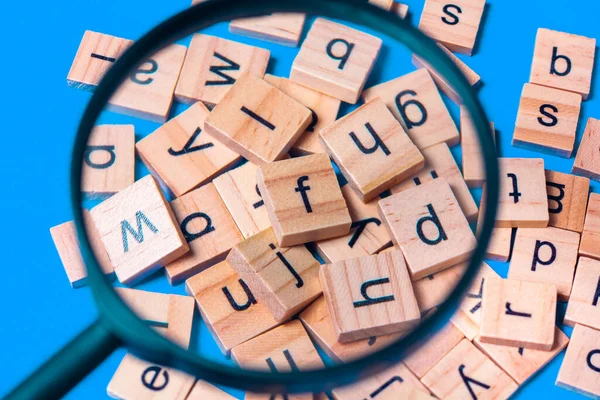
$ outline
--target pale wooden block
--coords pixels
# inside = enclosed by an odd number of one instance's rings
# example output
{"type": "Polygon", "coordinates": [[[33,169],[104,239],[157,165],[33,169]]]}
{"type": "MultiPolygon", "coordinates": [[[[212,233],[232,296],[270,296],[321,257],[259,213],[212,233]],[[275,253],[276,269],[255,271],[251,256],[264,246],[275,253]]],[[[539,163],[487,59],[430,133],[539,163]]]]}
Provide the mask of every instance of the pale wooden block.
{"type": "Polygon", "coordinates": [[[421,316],[404,259],[400,250],[376,255],[342,261],[322,266],[320,273],[321,284],[338,341],[344,342],[395,333],[412,328],[418,324],[421,316]]]}
{"type": "Polygon", "coordinates": [[[135,134],[133,125],[99,125],[94,128],[89,136],[83,159],[81,190],[87,197],[108,197],[124,189],[134,183],[135,179],[135,134]]]}
{"type": "Polygon", "coordinates": [[[550,351],[554,343],[554,331],[556,318],[557,294],[557,288],[553,285],[512,280],[491,280],[485,282],[484,300],[482,304],[481,322],[479,340],[483,343],[489,343],[537,350],[550,351]]]}
{"type": "Polygon", "coordinates": [[[525,84],[522,93],[512,142],[513,146],[519,147],[550,154],[565,158],[570,158],[573,151],[576,136],[578,121],[581,109],[581,95],[561,90],[530,84],[525,84]]]}
{"type": "Polygon", "coordinates": [[[269,228],[240,243],[234,247],[228,255],[227,260],[257,297],[270,311],[276,321],[281,322],[304,308],[320,295],[322,291],[318,276],[320,264],[312,255],[304,245],[300,245],[292,247],[278,247],[273,228],[269,228]]]}
{"type": "Polygon", "coordinates": [[[237,400],[234,396],[230,395],[219,388],[207,382],[202,380],[198,380],[188,395],[187,394],[186,400],[237,400]]]}
{"type": "Polygon", "coordinates": [[[513,380],[470,342],[464,339],[455,347],[426,375],[422,378],[422,382],[439,398],[448,399],[460,399],[499,400],[507,399],[517,390],[518,386],[513,380]]]}
{"type": "MultiPolygon", "coordinates": [[[[444,94],[457,104],[462,104],[462,100],[453,87],[446,81],[444,77],[435,70],[426,60],[421,58],[414,53],[412,59],[413,65],[417,68],[426,68],[430,73],[437,86],[444,94]]],[[[444,46],[437,42],[438,47],[449,57],[463,74],[468,82],[472,87],[476,87],[480,84],[481,80],[480,76],[459,58],[444,46]]]]}
{"type": "Polygon", "coordinates": [[[421,313],[424,313],[442,304],[452,292],[462,277],[468,266],[468,262],[465,262],[420,279],[412,283],[414,291],[421,313]]]}
{"type": "Polygon", "coordinates": [[[235,19],[230,22],[229,27],[229,32],[290,46],[296,47],[300,40],[306,17],[306,15],[301,13],[271,13],[273,14],[258,17],[235,19]]]}
{"type": "Polygon", "coordinates": [[[583,230],[587,207],[590,183],[590,179],[583,177],[579,177],[569,174],[554,171],[546,170],[546,187],[548,195],[549,211],[549,226],[553,226],[557,228],[565,229],[581,233],[583,230]]]}
{"type": "MultiPolygon", "coordinates": [[[[473,188],[478,187],[482,187],[487,180],[485,170],[484,157],[478,136],[467,109],[461,105],[460,111],[461,146],[462,150],[462,171],[465,181],[469,187],[473,188]]],[[[494,123],[490,122],[490,132],[493,140],[495,141],[495,130],[494,123]]]]}
{"type": "Polygon", "coordinates": [[[190,249],[189,253],[171,262],[166,265],[166,273],[170,283],[175,285],[218,262],[224,260],[231,248],[242,241],[243,237],[213,183],[210,183],[172,201],[171,206],[190,249]]]}
{"type": "Polygon", "coordinates": [[[347,115],[320,131],[320,138],[328,154],[332,157],[351,185],[363,202],[367,202],[377,197],[380,193],[403,181],[421,170],[424,165],[424,157],[407,135],[399,123],[380,98],[376,98],[347,115]]]}
{"type": "Polygon", "coordinates": [[[310,110],[278,89],[270,85],[261,79],[249,73],[245,73],[237,79],[235,83],[209,115],[204,124],[204,129],[211,135],[219,140],[234,151],[240,154],[250,161],[259,165],[281,159],[285,156],[293,144],[307,128],[311,122],[311,114],[310,110]]]}
{"type": "Polygon", "coordinates": [[[531,71],[530,82],[533,83],[565,90],[581,94],[584,100],[589,96],[596,48],[596,39],[547,29],[538,28],[531,71]]]}
{"type": "Polygon", "coordinates": [[[444,142],[421,150],[425,158],[425,166],[418,174],[391,188],[392,195],[432,180],[437,177],[441,177],[445,179],[451,187],[465,216],[469,222],[473,222],[477,219],[478,213],[478,207],[448,147],[444,142]]]}
{"type": "Polygon", "coordinates": [[[311,111],[312,117],[310,125],[306,129],[306,130],[294,144],[291,150],[304,155],[318,153],[323,153],[325,150],[320,142],[318,133],[324,128],[330,125],[336,120],[341,103],[339,99],[318,92],[298,84],[289,79],[266,74],[264,80],[268,83],[307,107],[311,111]]]}
{"type": "Polygon", "coordinates": [[[577,324],[589,326],[596,329],[600,329],[600,309],[598,306],[598,299],[600,296],[600,262],[586,257],[580,257],[578,263],[572,290],[564,319],[564,324],[570,326],[577,324]]]}
{"type": "Polygon", "coordinates": [[[479,339],[475,339],[474,344],[516,381],[520,386],[524,383],[547,364],[556,356],[566,348],[569,342],[569,338],[557,327],[555,327],[555,334],[554,345],[550,351],[543,351],[497,345],[485,343],[481,343],[479,339]]]}
{"type": "Polygon", "coordinates": [[[600,249],[598,245],[600,242],[600,194],[591,193],[589,197],[586,215],[579,250],[580,255],[596,259],[600,259],[600,249]]]}
{"type": "Polygon", "coordinates": [[[235,221],[242,234],[246,239],[271,226],[269,219],[267,210],[259,190],[256,178],[258,167],[249,162],[242,166],[232,170],[216,178],[213,182],[222,199],[235,221]]]}
{"type": "MultiPolygon", "coordinates": [[[[87,268],[84,262],[78,237],[74,221],[70,221],[50,228],[50,233],[66,274],[72,287],[75,288],[85,285],[87,277],[87,268]]],[[[83,209],[84,222],[87,233],[87,237],[91,248],[100,266],[105,274],[110,275],[114,274],[114,268],[106,252],[88,211],[83,209]]]]}
{"type": "Polygon", "coordinates": [[[136,144],[137,153],[148,168],[155,176],[164,182],[176,197],[181,196],[211,180],[240,159],[239,155],[203,131],[204,122],[210,112],[202,103],[198,102],[182,113],[172,119],[136,144]]]}
{"type": "Polygon", "coordinates": [[[269,214],[269,218],[278,241],[281,246],[290,246],[342,236],[348,234],[352,221],[345,201],[329,158],[326,154],[315,154],[308,156],[266,164],[259,168],[257,178],[259,189],[262,195],[269,214]]]}
{"type": "Polygon", "coordinates": [[[485,0],[454,0],[450,3],[444,0],[426,0],[419,24],[419,29],[432,38],[442,43],[452,51],[469,55],[473,52],[486,2],[485,0]]]}
{"type": "Polygon", "coordinates": [[[598,156],[598,149],[600,146],[600,120],[591,118],[589,118],[586,125],[575,159],[572,169],[573,174],[581,175],[598,181],[600,180],[600,159],[598,156]]]}
{"type": "Polygon", "coordinates": [[[365,90],[362,95],[366,102],[378,97],[382,99],[406,131],[411,139],[421,150],[444,141],[451,146],[457,144],[459,140],[459,132],[432,78],[427,69],[423,68],[403,76],[377,85],[365,90]]]}
{"type": "Polygon", "coordinates": [[[458,206],[456,199],[448,183],[443,178],[439,178],[380,200],[378,204],[381,218],[390,232],[393,240],[402,250],[413,280],[417,280],[467,260],[476,246],[476,240],[463,213],[458,206]]]}
{"type": "Polygon", "coordinates": [[[515,227],[520,228],[543,228],[548,225],[549,217],[544,164],[544,160],[540,158],[498,158],[500,174],[499,176],[500,182],[496,227],[501,228],[515,227]]]}
{"type": "Polygon", "coordinates": [[[175,97],[179,102],[190,103],[201,101],[210,107],[218,104],[239,77],[246,72],[250,73],[259,77],[263,77],[269,61],[270,54],[268,50],[212,36],[201,34],[194,34],[191,41],[175,91],[175,97]]]}
{"type": "Polygon", "coordinates": [[[568,302],[571,291],[578,255],[580,233],[550,227],[534,229],[518,229],[508,274],[508,278],[512,280],[543,283],[556,286],[557,290],[558,301],[568,302]]]}
{"type": "Polygon", "coordinates": [[[476,338],[479,333],[479,324],[474,322],[468,315],[466,311],[461,310],[457,310],[455,314],[451,318],[452,323],[463,333],[468,340],[472,341],[476,338]]]}
{"type": "Polygon", "coordinates": [[[129,285],[150,274],[162,266],[180,257],[189,251],[189,247],[176,221],[175,216],[153,176],[146,176],[92,209],[90,213],[120,282],[129,285]]]}
{"type": "Polygon", "coordinates": [[[600,332],[585,326],[577,324],[574,329],[570,339],[570,342],[556,380],[556,385],[589,397],[596,398],[600,397],[600,381],[598,378],[598,357],[594,357],[600,352],[600,332]]]}
{"type": "Polygon", "coordinates": [[[403,19],[405,19],[407,15],[408,11],[408,5],[403,4],[397,2],[393,0],[369,0],[369,4],[370,3],[393,13],[403,19]]]}
{"type": "MultiPolygon", "coordinates": [[[[511,254],[512,238],[513,228],[493,228],[491,234],[491,236],[486,251],[485,258],[488,259],[501,262],[507,262],[509,259],[511,254]]],[[[485,183],[484,185],[480,205],[479,213],[477,223],[476,234],[479,239],[483,225],[483,219],[485,215],[485,204],[486,194],[485,183]]]]}
{"type": "Polygon", "coordinates": [[[336,238],[320,241],[316,243],[316,252],[328,263],[375,254],[385,247],[391,246],[392,242],[389,233],[379,218],[377,207],[377,201],[365,203],[356,195],[355,191],[351,189],[349,185],[345,185],[341,189],[352,219],[351,232],[347,235],[336,238]]]}
{"type": "Polygon", "coordinates": [[[308,33],[293,63],[290,75],[290,79],[302,85],[349,103],[354,104],[356,103],[378,55],[382,42],[380,38],[376,37],[337,23],[321,18],[317,18],[308,33]]]}

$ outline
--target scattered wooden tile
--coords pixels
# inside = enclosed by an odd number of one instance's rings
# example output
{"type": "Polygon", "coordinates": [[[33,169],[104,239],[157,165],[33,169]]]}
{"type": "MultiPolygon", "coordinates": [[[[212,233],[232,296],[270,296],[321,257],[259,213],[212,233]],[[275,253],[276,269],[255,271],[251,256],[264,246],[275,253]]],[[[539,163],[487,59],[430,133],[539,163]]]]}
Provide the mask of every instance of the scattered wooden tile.
{"type": "Polygon", "coordinates": [[[393,0],[369,0],[369,4],[370,3],[393,13],[403,19],[405,19],[407,15],[408,11],[408,5],[397,2],[393,0]]]}
{"type": "Polygon", "coordinates": [[[247,72],[262,78],[269,62],[270,54],[268,50],[212,36],[201,34],[194,34],[191,41],[175,91],[175,97],[179,102],[190,103],[201,101],[210,107],[218,104],[235,82],[243,73],[247,72]]]}
{"type": "Polygon", "coordinates": [[[581,109],[581,95],[561,90],[526,83],[522,92],[514,133],[511,145],[546,153],[570,159],[574,146],[577,130],[578,121],[581,109]]]}
{"type": "Polygon", "coordinates": [[[169,282],[173,285],[177,284],[216,263],[224,259],[231,248],[244,239],[212,182],[172,201],[171,206],[190,249],[189,253],[167,264],[166,271],[169,282]]]}
{"type": "Polygon", "coordinates": [[[442,304],[452,292],[464,274],[465,271],[468,266],[468,262],[465,262],[420,279],[412,283],[414,291],[421,313],[424,313],[442,304]]]}
{"type": "Polygon", "coordinates": [[[464,339],[454,348],[422,378],[422,382],[439,398],[450,399],[485,399],[502,400],[507,399],[517,390],[518,386],[508,375],[497,366],[470,342],[464,339]]]}
{"type": "Polygon", "coordinates": [[[581,233],[583,230],[588,200],[590,181],[589,179],[555,171],[546,170],[546,185],[549,208],[549,226],[564,229],[581,233]]]}
{"type": "Polygon", "coordinates": [[[356,103],[378,55],[382,43],[381,39],[343,25],[321,18],[317,18],[308,33],[292,66],[290,79],[300,84],[351,104],[356,103]]]}
{"type": "Polygon", "coordinates": [[[598,306],[598,300],[600,297],[600,262],[586,257],[580,257],[578,262],[571,294],[564,319],[564,324],[570,326],[577,324],[589,326],[596,329],[600,329],[600,309],[598,306]]]}
{"type": "Polygon", "coordinates": [[[566,348],[569,342],[569,338],[557,327],[555,327],[555,334],[554,345],[550,351],[544,351],[520,348],[483,343],[476,337],[474,344],[516,381],[520,386],[524,383],[547,364],[556,356],[566,348]]]}
{"type": "Polygon", "coordinates": [[[567,351],[557,377],[556,385],[596,399],[600,396],[600,382],[598,379],[598,373],[600,369],[596,355],[600,353],[600,332],[585,326],[577,324],[574,328],[567,351]]]}
{"type": "Polygon", "coordinates": [[[459,132],[428,70],[423,68],[411,73],[366,89],[363,93],[363,99],[367,102],[378,97],[382,99],[407,132],[409,136],[419,149],[424,149],[438,143],[445,142],[451,146],[457,144],[459,140],[459,132]]]}
{"type": "Polygon", "coordinates": [[[573,174],[581,175],[600,182],[600,157],[598,157],[598,149],[600,146],[600,120],[589,118],[586,125],[575,159],[572,169],[573,174]]]}
{"type": "Polygon", "coordinates": [[[596,39],[547,29],[539,28],[537,34],[535,48],[530,77],[530,82],[533,83],[565,90],[581,94],[585,101],[590,92],[596,45],[596,39]]]}
{"type": "Polygon", "coordinates": [[[338,341],[343,342],[396,333],[414,327],[420,321],[420,314],[402,252],[398,251],[342,261],[322,266],[320,273],[321,284],[338,341]]]}
{"type": "Polygon", "coordinates": [[[312,117],[310,125],[306,129],[306,130],[294,144],[291,150],[303,155],[318,153],[323,153],[325,150],[320,142],[318,133],[324,128],[330,125],[336,120],[341,103],[341,101],[335,98],[300,85],[288,79],[267,74],[263,79],[268,83],[307,107],[311,111],[312,117]]]}
{"type": "Polygon", "coordinates": [[[155,176],[164,182],[176,197],[181,196],[209,181],[235,163],[240,160],[240,156],[203,131],[204,121],[210,112],[202,103],[198,102],[182,113],[172,119],[136,144],[137,153],[148,168],[155,176]]]}
{"type": "Polygon", "coordinates": [[[472,54],[474,48],[486,2],[483,0],[454,0],[451,4],[443,0],[426,0],[419,24],[419,29],[432,38],[442,43],[452,51],[468,55],[472,54]]]}
{"type": "Polygon", "coordinates": [[[474,222],[477,218],[478,212],[478,208],[468,187],[465,182],[461,173],[448,147],[444,142],[421,150],[425,158],[425,166],[418,174],[391,188],[392,195],[432,180],[438,177],[444,178],[451,187],[465,216],[470,222],[474,222]]]}
{"type": "Polygon", "coordinates": [[[318,275],[320,265],[304,245],[300,245],[292,247],[278,247],[273,228],[269,228],[240,243],[233,248],[228,256],[227,260],[245,282],[255,295],[270,311],[276,321],[282,321],[295,314],[309,304],[322,293],[318,275]]]}
{"type": "Polygon", "coordinates": [[[135,134],[133,125],[98,125],[92,130],[84,154],[82,173],[81,190],[89,198],[103,198],[108,197],[124,189],[134,183],[135,179],[135,134]]]}
{"type": "MultiPolygon", "coordinates": [[[[511,252],[513,228],[493,228],[486,252],[485,258],[488,259],[501,262],[507,262],[511,256],[511,252]]],[[[478,238],[480,237],[485,212],[486,191],[485,186],[483,187],[477,224],[476,234],[478,238]]]]}
{"type": "Polygon", "coordinates": [[[579,250],[580,255],[596,259],[600,259],[600,249],[598,245],[600,242],[600,194],[591,193],[589,197],[586,215],[579,250]]]}
{"type": "Polygon", "coordinates": [[[394,242],[402,249],[413,280],[417,280],[467,260],[476,246],[476,240],[463,213],[458,206],[456,199],[448,183],[443,178],[439,178],[393,195],[379,201],[379,210],[382,221],[386,224],[394,242]]]}
{"type": "Polygon", "coordinates": [[[326,154],[315,154],[308,156],[266,164],[259,168],[257,177],[259,189],[262,195],[269,214],[269,218],[280,246],[288,246],[346,235],[349,231],[352,221],[345,201],[329,158],[326,154]]]}
{"type": "Polygon", "coordinates": [[[489,343],[507,346],[522,347],[529,349],[548,351],[552,349],[554,342],[554,331],[556,318],[557,294],[556,286],[546,284],[518,281],[510,280],[490,280],[485,282],[483,297],[479,340],[483,343],[489,343]]]}
{"type": "MultiPolygon", "coordinates": [[[[462,171],[465,181],[469,187],[473,188],[478,187],[482,187],[486,180],[484,157],[477,133],[471,119],[465,106],[461,106],[460,111],[461,144],[462,152],[462,171]]],[[[495,142],[495,130],[494,123],[490,123],[490,132],[495,142]]]]}
{"type": "Polygon", "coordinates": [[[548,225],[549,217],[544,166],[544,160],[540,158],[535,159],[517,158],[499,158],[500,182],[496,227],[501,228],[515,227],[520,228],[543,228],[548,225]]]}
{"type": "Polygon", "coordinates": [[[195,298],[203,320],[209,329],[223,353],[227,356],[232,348],[278,325],[268,309],[263,303],[258,301],[253,293],[244,280],[239,277],[228,261],[224,261],[186,280],[186,291],[195,298]]]}
{"type": "Polygon", "coordinates": [[[212,400],[236,400],[236,398],[232,396],[215,386],[207,382],[202,380],[198,380],[186,398],[186,400],[205,400],[209,399],[212,400]]]}
{"type": "Polygon", "coordinates": [[[304,26],[306,15],[301,13],[271,13],[273,14],[258,17],[246,18],[232,20],[229,25],[229,32],[246,36],[295,47],[298,45],[304,26]]]}

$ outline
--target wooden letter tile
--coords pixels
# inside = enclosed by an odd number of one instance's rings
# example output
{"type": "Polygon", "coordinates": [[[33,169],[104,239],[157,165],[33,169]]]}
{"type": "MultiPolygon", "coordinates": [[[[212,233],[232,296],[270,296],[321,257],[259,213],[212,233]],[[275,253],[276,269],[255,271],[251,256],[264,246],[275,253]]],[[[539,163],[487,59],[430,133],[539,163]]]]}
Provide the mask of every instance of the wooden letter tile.
{"type": "Polygon", "coordinates": [[[151,175],[141,179],[91,210],[91,215],[120,282],[129,285],[155,271],[162,266],[178,258],[188,252],[189,248],[179,228],[172,210],[163,195],[155,179],[151,175]]]}
{"type": "Polygon", "coordinates": [[[255,164],[263,164],[283,158],[296,140],[304,132],[311,122],[311,114],[310,110],[298,102],[254,75],[247,73],[240,77],[209,115],[205,123],[205,130],[223,143],[255,164]]]}
{"type": "Polygon", "coordinates": [[[546,170],[546,187],[548,195],[549,211],[549,226],[565,229],[581,233],[583,230],[587,206],[590,182],[588,178],[581,177],[554,171],[546,170]]]}
{"type": "Polygon", "coordinates": [[[317,18],[308,33],[292,66],[290,79],[300,84],[351,104],[356,103],[378,55],[382,42],[379,38],[331,21],[321,18],[317,18]]]}
{"type": "Polygon", "coordinates": [[[276,321],[282,321],[295,314],[309,304],[320,295],[322,291],[318,276],[320,264],[303,245],[291,247],[279,247],[272,229],[270,228],[238,244],[231,251],[227,260],[245,282],[255,295],[271,312],[276,321]]]}
{"type": "Polygon", "coordinates": [[[236,398],[232,396],[215,386],[207,382],[202,380],[198,380],[195,384],[191,391],[186,398],[186,400],[236,400],[236,398]]]}
{"type": "MultiPolygon", "coordinates": [[[[509,260],[511,253],[511,251],[513,228],[493,228],[486,252],[485,258],[488,259],[501,262],[505,262],[509,260]]],[[[485,214],[486,191],[484,186],[482,194],[479,213],[478,217],[476,235],[479,238],[483,225],[483,221],[485,214]]]]}
{"type": "Polygon", "coordinates": [[[321,140],[330,156],[332,157],[360,198],[365,202],[372,200],[381,193],[416,173],[424,167],[424,157],[406,134],[399,123],[380,98],[376,98],[327,127],[320,131],[321,140]]]}
{"type": "Polygon", "coordinates": [[[458,206],[456,199],[448,183],[442,177],[383,199],[379,203],[379,214],[389,230],[393,240],[402,249],[413,280],[417,280],[430,275],[468,259],[476,245],[476,240],[463,213],[458,206]]]}
{"type": "Polygon", "coordinates": [[[212,36],[201,34],[194,34],[191,41],[175,91],[175,97],[179,102],[190,103],[201,101],[210,107],[217,105],[241,75],[246,71],[259,77],[263,77],[269,61],[270,54],[268,50],[212,36]]]}
{"type": "Polygon", "coordinates": [[[439,398],[448,399],[506,400],[517,390],[518,386],[513,380],[470,342],[464,339],[455,347],[428,373],[422,378],[422,382],[439,398]]]}
{"type": "Polygon", "coordinates": [[[573,173],[584,176],[597,181],[600,181],[600,156],[599,152],[600,144],[600,120],[591,118],[589,118],[586,125],[579,148],[578,149],[572,169],[573,173]]]}
{"type": "Polygon", "coordinates": [[[554,332],[556,316],[557,294],[556,286],[544,284],[519,281],[510,280],[492,280],[485,282],[483,297],[480,334],[479,338],[482,343],[489,343],[508,346],[521,347],[528,349],[550,351],[554,343],[554,332]]]}
{"type": "Polygon", "coordinates": [[[239,160],[240,156],[203,131],[204,121],[210,112],[200,101],[182,113],[168,122],[136,144],[138,154],[149,170],[165,183],[176,197],[180,196],[207,182],[239,160]]]}
{"type": "Polygon", "coordinates": [[[581,94],[585,101],[590,92],[596,45],[596,39],[540,28],[537,34],[530,78],[531,83],[557,88],[581,94]]]}
{"type": "Polygon", "coordinates": [[[403,4],[392,0],[369,0],[369,4],[370,3],[393,13],[403,19],[405,19],[408,13],[408,5],[403,4]]]}
{"type": "Polygon", "coordinates": [[[589,197],[586,215],[579,250],[580,255],[596,259],[600,259],[600,249],[599,245],[600,241],[600,194],[595,193],[591,193],[589,197]]]}
{"type": "Polygon", "coordinates": [[[468,262],[465,262],[420,279],[413,282],[413,287],[420,311],[424,313],[440,305],[452,292],[464,274],[464,272],[468,266],[468,262]]]}
{"type": "Polygon", "coordinates": [[[232,20],[229,25],[229,31],[233,33],[273,42],[285,45],[296,47],[300,40],[306,18],[305,14],[297,13],[274,13],[269,15],[257,17],[238,19],[232,20]]]}
{"type": "Polygon", "coordinates": [[[428,70],[423,68],[406,75],[372,87],[363,91],[363,97],[366,102],[378,97],[382,99],[407,132],[409,136],[419,149],[423,149],[438,143],[445,142],[451,146],[457,144],[459,139],[459,133],[441,96],[428,70]]]}
{"type": "Polygon", "coordinates": [[[213,183],[209,183],[171,202],[171,206],[190,249],[189,253],[166,265],[166,273],[171,284],[175,285],[218,262],[224,260],[231,248],[243,240],[243,238],[232,217],[218,193],[213,183]]]}
{"type": "Polygon", "coordinates": [[[84,155],[81,187],[84,194],[91,198],[105,198],[122,190],[134,183],[135,179],[135,134],[133,125],[100,125],[95,127],[90,135],[84,155]]]}
{"type": "Polygon", "coordinates": [[[442,43],[452,51],[469,55],[473,52],[485,6],[485,0],[426,0],[419,24],[419,29],[432,38],[442,43]]]}
{"type": "Polygon", "coordinates": [[[321,283],[338,341],[342,342],[395,333],[414,326],[420,321],[420,314],[410,279],[402,253],[398,251],[342,261],[322,266],[320,274],[321,283]]]}
{"type": "Polygon", "coordinates": [[[600,329],[600,307],[598,307],[598,300],[600,297],[600,262],[586,257],[580,257],[578,263],[570,299],[567,308],[564,320],[565,324],[571,326],[578,324],[589,326],[596,329],[600,329]]]}
{"type": "MultiPolygon", "coordinates": [[[[473,188],[478,187],[482,187],[486,180],[485,168],[483,154],[480,144],[479,138],[466,107],[461,106],[460,111],[461,142],[462,152],[462,170],[464,179],[468,186],[473,188]]],[[[494,124],[490,122],[490,132],[494,141],[495,139],[495,131],[494,124]]]]}
{"type": "Polygon", "coordinates": [[[576,325],[573,331],[568,348],[556,380],[556,385],[589,397],[596,398],[600,397],[600,387],[599,372],[600,368],[597,355],[600,353],[600,332],[582,325],[576,325]]]}
{"type": "Polygon", "coordinates": [[[513,146],[521,147],[570,159],[574,146],[578,121],[581,109],[581,95],[556,89],[526,83],[522,92],[512,143],[513,146]]]}
{"type": "Polygon", "coordinates": [[[348,234],[352,221],[345,201],[329,158],[326,154],[315,154],[308,156],[266,164],[259,168],[257,179],[260,192],[263,196],[278,243],[282,246],[288,246],[342,236],[348,234]]]}

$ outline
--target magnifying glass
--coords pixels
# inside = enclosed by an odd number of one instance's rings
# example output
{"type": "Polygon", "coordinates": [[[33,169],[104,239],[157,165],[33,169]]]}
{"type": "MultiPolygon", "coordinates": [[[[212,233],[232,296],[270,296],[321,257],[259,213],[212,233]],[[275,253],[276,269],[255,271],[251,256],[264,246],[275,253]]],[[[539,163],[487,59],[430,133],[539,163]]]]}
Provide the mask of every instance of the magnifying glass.
{"type": "MultiPolygon", "coordinates": [[[[494,225],[498,195],[498,168],[488,120],[469,83],[449,57],[434,42],[397,16],[359,0],[252,0],[217,0],[200,3],[165,21],[129,47],[118,59],[104,60],[114,64],[96,88],[79,126],[73,153],[71,175],[72,201],[89,282],[99,310],[99,319],[17,387],[7,398],[45,398],[62,396],[118,347],[124,346],[131,354],[152,364],[141,371],[141,380],[149,390],[161,391],[169,379],[158,365],[178,369],[199,379],[251,392],[274,393],[320,393],[357,381],[398,362],[410,346],[452,315],[482,260],[494,225]],[[196,32],[203,34],[219,23],[274,13],[303,13],[327,40],[313,40],[314,48],[306,63],[325,57],[335,61],[339,70],[355,67],[352,54],[363,56],[350,36],[328,38],[333,25],[354,36],[362,31],[367,38],[386,47],[397,41],[435,70],[461,99],[479,139],[487,182],[485,212],[476,247],[472,250],[468,267],[452,293],[432,317],[406,328],[405,337],[379,349],[343,363],[297,365],[297,360],[282,348],[277,349],[288,365],[280,367],[265,348],[283,337],[275,335],[264,343],[251,340],[282,328],[306,330],[296,316],[320,296],[323,282],[335,286],[338,272],[323,268],[321,274],[301,274],[287,258],[302,259],[306,242],[317,242],[309,247],[323,255],[322,241],[354,233],[364,226],[347,218],[345,222],[335,223],[324,237],[296,234],[282,225],[245,237],[237,220],[230,229],[235,237],[225,260],[217,256],[188,262],[193,241],[223,229],[212,222],[218,218],[201,210],[222,201],[211,176],[199,183],[186,183],[184,177],[194,174],[187,170],[175,171],[175,182],[161,182],[148,175],[94,206],[88,215],[83,213],[87,166],[102,172],[114,164],[114,151],[109,144],[92,142],[100,130],[110,130],[121,139],[136,132],[138,155],[151,154],[142,146],[159,126],[142,129],[143,121],[105,127],[113,114],[127,108],[128,85],[151,86],[158,66],[190,55],[196,36],[186,52],[172,43],[196,32]],[[254,357],[264,354],[260,364],[244,361],[245,352],[233,350],[215,333],[218,342],[241,366],[204,357],[188,348],[190,333],[181,335],[177,324],[191,328],[191,321],[184,316],[191,299],[165,294],[168,300],[138,289],[150,287],[156,276],[144,277],[158,265],[167,265],[167,276],[174,285],[187,279],[188,292],[198,285],[200,294],[210,288],[209,272],[225,267],[220,263],[228,261],[233,276],[246,297],[232,297],[232,288],[218,287],[231,306],[242,311],[258,304],[265,307],[257,322],[274,321],[261,332],[248,333],[241,344],[254,357]],[[257,249],[241,245],[260,235],[267,248],[263,250],[282,268],[269,280],[252,268],[257,249]],[[283,279],[297,290],[317,287],[301,301],[263,294],[283,279]],[[106,262],[107,254],[121,281],[134,289],[115,289],[100,265],[106,262]]],[[[324,151],[303,157],[286,155],[302,134],[310,134],[315,112],[285,91],[286,82],[302,81],[301,87],[347,103],[356,103],[360,93],[369,106],[387,108],[377,87],[355,91],[325,80],[312,83],[308,67],[295,64],[290,78],[240,72],[238,62],[214,49],[211,57],[217,57],[199,100],[192,77],[190,92],[179,91],[178,100],[193,104],[172,119],[172,129],[188,129],[189,140],[168,146],[163,157],[186,157],[211,147],[221,149],[211,160],[222,175],[250,164],[257,176],[255,191],[274,215],[281,170],[321,166],[324,151]],[[280,123],[289,124],[287,143],[263,153],[230,132],[247,130],[250,123],[268,132],[276,132],[280,123]],[[274,102],[270,114],[262,114],[268,101],[274,102]],[[261,97],[265,89],[270,95],[261,97]]],[[[360,283],[361,299],[353,300],[355,310],[386,301],[391,295],[383,292],[396,278],[381,277],[360,283]]],[[[347,191],[361,200],[377,198],[378,190],[359,190],[340,155],[346,147],[339,149],[324,128],[317,132],[337,162],[352,189],[347,191]]],[[[398,112],[405,111],[402,131],[423,123],[424,113],[410,92],[393,94],[398,112]],[[406,115],[418,111],[422,114],[411,117],[406,115]]],[[[296,199],[301,199],[306,213],[318,204],[311,196],[321,184],[311,174],[294,177],[296,199]]],[[[446,234],[438,228],[435,207],[417,221],[416,231],[432,246],[446,234]]],[[[382,220],[393,215],[392,207],[419,201],[419,194],[411,189],[383,198],[379,205],[382,220]]],[[[372,126],[365,126],[373,141],[368,142],[356,132],[353,140],[364,154],[392,152],[372,126]]],[[[404,258],[411,262],[405,251],[395,249],[380,257],[407,270],[404,258]]],[[[342,343],[368,339],[364,333],[338,328],[336,333],[342,343]]],[[[135,99],[133,108],[141,108],[142,102],[158,108],[161,98],[148,96],[135,99]]],[[[194,63],[184,65],[179,76],[179,86],[185,76],[194,76],[194,63]]],[[[259,65],[266,52],[255,50],[247,67],[259,65]]],[[[146,110],[137,117],[158,119],[168,116],[146,110]]],[[[326,302],[331,314],[332,288],[320,301],[326,302]]],[[[358,113],[363,106],[344,106],[349,113],[358,113]]],[[[232,325],[242,337],[248,327],[232,325]]],[[[107,57],[100,47],[91,51],[99,57],[107,57]]],[[[423,270],[412,277],[426,277],[431,271],[423,270]]],[[[331,166],[324,165],[318,175],[326,175],[331,166]]],[[[429,190],[445,190],[443,185],[433,185],[429,190]]],[[[318,357],[315,346],[306,351],[318,357]]],[[[144,162],[152,170],[152,161],[147,157],[144,162]]],[[[332,196],[342,189],[331,187],[332,196]]]]}

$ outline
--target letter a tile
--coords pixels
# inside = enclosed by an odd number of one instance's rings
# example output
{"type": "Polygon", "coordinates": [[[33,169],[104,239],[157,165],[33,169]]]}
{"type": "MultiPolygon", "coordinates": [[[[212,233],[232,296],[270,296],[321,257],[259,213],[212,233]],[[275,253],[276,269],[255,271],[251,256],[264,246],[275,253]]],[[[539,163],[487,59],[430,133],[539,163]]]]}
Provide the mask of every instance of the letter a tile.
{"type": "Polygon", "coordinates": [[[556,385],[589,397],[596,398],[600,397],[600,382],[599,378],[600,370],[600,331],[581,325],[576,325],[571,336],[570,342],[556,380],[556,385]]]}
{"type": "Polygon", "coordinates": [[[600,262],[586,257],[580,257],[578,263],[571,296],[568,303],[564,321],[565,324],[571,326],[578,324],[589,326],[596,329],[600,329],[600,306],[597,304],[600,297],[600,262]]]}
{"type": "Polygon", "coordinates": [[[546,186],[548,195],[549,211],[550,215],[549,226],[564,229],[581,233],[583,230],[588,200],[590,181],[588,178],[573,175],[554,171],[546,170],[546,186]]]}

